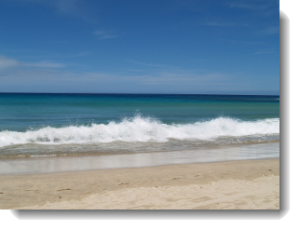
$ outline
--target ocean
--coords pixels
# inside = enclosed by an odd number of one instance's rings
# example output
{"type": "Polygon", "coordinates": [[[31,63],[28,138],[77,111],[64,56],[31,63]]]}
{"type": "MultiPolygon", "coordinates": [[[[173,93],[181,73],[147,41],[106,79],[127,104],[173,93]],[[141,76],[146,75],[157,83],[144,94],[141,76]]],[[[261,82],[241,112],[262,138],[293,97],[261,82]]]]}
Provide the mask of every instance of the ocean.
{"type": "Polygon", "coordinates": [[[162,154],[164,152],[198,150],[207,150],[252,145],[258,146],[256,151],[258,155],[264,156],[264,146],[274,142],[279,153],[280,129],[280,96],[249,96],[227,95],[169,95],[147,94],[50,94],[28,93],[0,93],[0,159],[17,158],[57,157],[62,156],[80,156],[103,155],[130,153],[162,154]]]}

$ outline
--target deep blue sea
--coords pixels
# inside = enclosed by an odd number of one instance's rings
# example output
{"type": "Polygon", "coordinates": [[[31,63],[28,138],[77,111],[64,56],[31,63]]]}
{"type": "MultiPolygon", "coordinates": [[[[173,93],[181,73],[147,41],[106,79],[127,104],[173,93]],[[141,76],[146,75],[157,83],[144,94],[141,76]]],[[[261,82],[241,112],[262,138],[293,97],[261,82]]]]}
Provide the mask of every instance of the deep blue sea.
{"type": "Polygon", "coordinates": [[[135,153],[198,149],[218,148],[223,146],[255,144],[260,143],[279,142],[279,129],[280,121],[279,96],[241,96],[219,95],[165,95],[143,94],[56,94],[14,93],[0,93],[0,157],[24,157],[101,154],[120,153],[135,153]]]}

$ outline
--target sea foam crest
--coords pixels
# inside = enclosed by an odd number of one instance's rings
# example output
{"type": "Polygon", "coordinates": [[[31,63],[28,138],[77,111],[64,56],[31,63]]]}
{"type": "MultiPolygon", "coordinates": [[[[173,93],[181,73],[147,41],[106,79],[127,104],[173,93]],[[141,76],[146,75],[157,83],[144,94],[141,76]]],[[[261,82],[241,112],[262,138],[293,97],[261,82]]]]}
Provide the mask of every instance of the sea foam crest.
{"type": "Polygon", "coordinates": [[[4,131],[0,132],[0,147],[21,144],[33,143],[38,144],[52,144],[95,143],[107,143],[116,141],[135,142],[166,142],[170,139],[187,140],[185,139],[212,140],[219,137],[228,136],[239,137],[237,136],[258,135],[279,134],[279,119],[277,118],[252,121],[242,121],[235,119],[222,117],[206,121],[198,122],[191,124],[172,124],[170,125],[164,124],[158,120],[151,118],[146,118],[138,116],[128,119],[124,119],[119,123],[112,121],[107,124],[94,124],[87,126],[71,126],[58,128],[50,127],[45,127],[38,130],[22,132],[10,131],[4,131]]]}

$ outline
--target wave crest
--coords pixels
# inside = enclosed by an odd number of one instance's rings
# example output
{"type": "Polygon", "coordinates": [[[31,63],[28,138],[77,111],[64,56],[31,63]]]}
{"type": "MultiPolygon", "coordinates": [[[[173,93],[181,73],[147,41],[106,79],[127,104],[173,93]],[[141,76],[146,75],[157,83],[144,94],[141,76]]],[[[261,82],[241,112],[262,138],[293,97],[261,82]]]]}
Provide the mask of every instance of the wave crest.
{"type": "Polygon", "coordinates": [[[132,118],[124,119],[119,123],[112,121],[107,124],[92,124],[88,126],[71,126],[59,128],[51,127],[45,127],[38,130],[22,132],[10,131],[4,131],[0,132],[0,147],[22,144],[32,143],[39,144],[51,144],[55,145],[60,144],[86,144],[108,143],[116,141],[133,142],[166,142],[172,139],[183,140],[192,139],[209,141],[221,137],[231,136],[235,137],[253,135],[268,135],[279,134],[279,118],[267,119],[252,121],[243,121],[231,118],[222,117],[206,121],[198,122],[191,124],[172,124],[170,125],[164,124],[158,120],[151,118],[136,116],[132,118]]]}

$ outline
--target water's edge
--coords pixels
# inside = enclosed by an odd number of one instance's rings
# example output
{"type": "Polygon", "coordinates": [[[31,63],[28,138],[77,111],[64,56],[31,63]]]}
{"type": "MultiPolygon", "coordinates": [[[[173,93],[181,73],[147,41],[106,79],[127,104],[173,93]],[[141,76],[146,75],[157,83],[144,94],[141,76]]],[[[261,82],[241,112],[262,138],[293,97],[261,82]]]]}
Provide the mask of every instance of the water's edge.
{"type": "Polygon", "coordinates": [[[210,149],[203,149],[187,150],[163,152],[142,153],[122,154],[117,154],[90,156],[55,157],[36,158],[16,159],[0,159],[0,175],[6,175],[31,174],[38,174],[64,172],[75,171],[82,171],[106,169],[144,167],[150,167],[163,165],[180,164],[202,163],[239,160],[261,159],[276,158],[280,158],[279,142],[275,143],[271,143],[257,144],[234,146],[210,149]]]}

